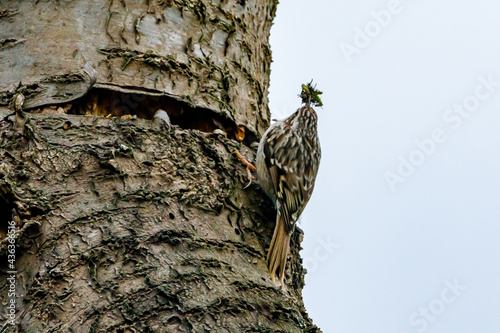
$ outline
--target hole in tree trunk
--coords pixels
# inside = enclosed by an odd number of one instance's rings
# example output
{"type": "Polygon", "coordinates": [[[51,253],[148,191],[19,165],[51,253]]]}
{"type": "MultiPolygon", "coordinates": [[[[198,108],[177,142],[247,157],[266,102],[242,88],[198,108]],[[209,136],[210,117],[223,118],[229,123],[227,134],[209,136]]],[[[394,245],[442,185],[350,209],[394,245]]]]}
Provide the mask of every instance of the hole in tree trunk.
{"type": "MultiPolygon", "coordinates": [[[[194,107],[190,104],[168,96],[161,96],[142,93],[132,93],[100,88],[93,88],[83,97],[69,103],[32,109],[30,113],[51,113],[100,116],[109,118],[118,117],[131,119],[135,117],[152,120],[157,110],[163,110],[168,114],[171,124],[176,125],[184,129],[193,129],[211,133],[215,130],[222,130],[230,138],[249,145],[258,139],[256,135],[243,126],[238,126],[231,120],[209,109],[194,107]]],[[[65,130],[70,129],[71,123],[65,124],[65,130]]]]}

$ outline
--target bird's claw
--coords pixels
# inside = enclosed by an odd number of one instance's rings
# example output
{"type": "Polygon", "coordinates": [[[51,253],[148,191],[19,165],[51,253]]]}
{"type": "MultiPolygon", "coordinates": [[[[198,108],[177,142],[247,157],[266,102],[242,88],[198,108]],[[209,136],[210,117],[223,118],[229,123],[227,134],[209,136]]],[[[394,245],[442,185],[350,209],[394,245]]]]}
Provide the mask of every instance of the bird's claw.
{"type": "Polygon", "coordinates": [[[248,184],[246,184],[243,188],[243,189],[247,189],[252,183],[252,181],[250,178],[248,184]]]}
{"type": "Polygon", "coordinates": [[[245,157],[236,149],[235,148],[234,152],[240,160],[246,167],[247,175],[249,182],[248,184],[244,186],[244,189],[248,188],[252,183],[252,179],[254,178],[251,173],[251,171],[253,171],[257,170],[255,166],[251,163],[247,161],[245,157]]]}

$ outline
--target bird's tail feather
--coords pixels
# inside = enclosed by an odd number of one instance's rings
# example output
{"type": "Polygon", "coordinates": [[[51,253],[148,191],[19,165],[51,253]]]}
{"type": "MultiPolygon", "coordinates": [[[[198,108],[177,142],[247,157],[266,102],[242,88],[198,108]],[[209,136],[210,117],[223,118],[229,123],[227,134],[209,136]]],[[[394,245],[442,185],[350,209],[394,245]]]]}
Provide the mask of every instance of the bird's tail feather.
{"type": "Polygon", "coordinates": [[[287,255],[289,250],[291,233],[286,232],[285,227],[285,223],[282,216],[279,214],[277,214],[277,219],[275,228],[273,236],[267,256],[268,268],[272,279],[275,280],[276,271],[278,271],[278,277],[281,284],[283,285],[284,276],[287,258],[287,255]]]}

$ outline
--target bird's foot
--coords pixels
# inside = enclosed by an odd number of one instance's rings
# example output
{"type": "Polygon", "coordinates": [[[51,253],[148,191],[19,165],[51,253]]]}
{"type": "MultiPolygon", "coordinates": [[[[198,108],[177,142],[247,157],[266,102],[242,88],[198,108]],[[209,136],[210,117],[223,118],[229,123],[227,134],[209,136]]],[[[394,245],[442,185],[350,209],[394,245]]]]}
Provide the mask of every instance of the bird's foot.
{"type": "Polygon", "coordinates": [[[251,184],[252,183],[252,179],[254,178],[251,172],[251,171],[255,171],[257,170],[255,166],[252,163],[248,162],[246,158],[236,149],[235,148],[234,152],[240,160],[246,167],[247,175],[249,182],[244,188],[244,189],[248,188],[251,184]]]}

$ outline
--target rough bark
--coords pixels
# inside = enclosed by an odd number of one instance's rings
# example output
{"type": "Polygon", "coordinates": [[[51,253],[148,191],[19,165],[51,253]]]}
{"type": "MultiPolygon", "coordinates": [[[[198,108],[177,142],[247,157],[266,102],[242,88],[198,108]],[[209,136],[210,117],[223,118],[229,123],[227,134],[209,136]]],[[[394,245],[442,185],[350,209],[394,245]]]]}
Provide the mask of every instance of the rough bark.
{"type": "MultiPolygon", "coordinates": [[[[285,292],[270,280],[264,257],[273,231],[276,211],[256,184],[243,190],[246,172],[233,153],[234,147],[253,159],[254,141],[268,124],[267,95],[270,59],[268,35],[276,3],[263,1],[112,1],[0,2],[0,200],[0,239],[4,237],[8,221],[16,222],[16,326],[4,325],[5,332],[319,332],[305,313],[301,295],[304,273],[299,255],[301,230],[294,234],[285,292]],[[167,110],[174,124],[169,127],[159,126],[151,120],[153,112],[160,107],[167,110]],[[89,82],[79,67],[89,61],[96,70],[97,84],[87,93],[89,82]],[[16,93],[24,94],[26,112],[12,115],[11,102],[16,93]],[[121,118],[126,113],[139,117],[121,118]],[[113,118],[100,117],[109,113],[113,118]]],[[[7,239],[0,240],[0,322],[5,322],[8,282],[6,261],[7,239]]]]}
{"type": "Polygon", "coordinates": [[[271,54],[268,41],[269,33],[277,2],[261,0],[216,1],[178,0],[146,0],[34,1],[2,1],[0,11],[0,105],[7,105],[17,84],[23,82],[26,99],[25,107],[32,108],[69,101],[80,95],[85,86],[77,83],[83,81],[80,68],[86,63],[91,63],[96,70],[97,82],[95,87],[170,96],[194,106],[209,109],[255,133],[264,131],[267,126],[269,114],[267,100],[271,54]]]}

